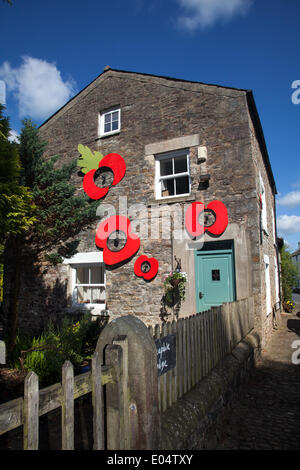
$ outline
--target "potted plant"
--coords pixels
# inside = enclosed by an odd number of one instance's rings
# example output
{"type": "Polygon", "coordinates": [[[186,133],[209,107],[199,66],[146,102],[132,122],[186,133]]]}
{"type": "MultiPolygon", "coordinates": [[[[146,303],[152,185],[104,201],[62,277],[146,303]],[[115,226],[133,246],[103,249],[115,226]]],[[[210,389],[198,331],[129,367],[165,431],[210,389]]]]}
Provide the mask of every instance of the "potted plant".
{"type": "Polygon", "coordinates": [[[288,300],[284,302],[283,301],[283,305],[285,312],[292,313],[295,308],[296,304],[292,300],[288,300]]]}
{"type": "Polygon", "coordinates": [[[164,283],[165,294],[165,298],[167,305],[172,306],[176,303],[180,302],[185,299],[185,284],[187,280],[186,273],[177,271],[169,272],[169,275],[165,278],[164,283]]]}

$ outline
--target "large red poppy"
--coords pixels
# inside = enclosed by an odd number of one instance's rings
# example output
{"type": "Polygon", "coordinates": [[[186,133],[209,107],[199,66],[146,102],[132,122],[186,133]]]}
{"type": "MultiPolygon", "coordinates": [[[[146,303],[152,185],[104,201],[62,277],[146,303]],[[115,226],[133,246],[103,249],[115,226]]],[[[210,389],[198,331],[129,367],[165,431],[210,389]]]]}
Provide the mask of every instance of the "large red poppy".
{"type": "MultiPolygon", "coordinates": [[[[121,181],[125,174],[126,170],[126,164],[123,158],[119,154],[113,153],[108,154],[100,160],[98,168],[104,168],[106,167],[112,170],[114,177],[113,182],[111,183],[111,187],[117,184],[121,181]]],[[[101,188],[96,185],[94,180],[94,176],[97,170],[93,169],[86,173],[83,179],[83,188],[86,194],[92,199],[101,199],[106,195],[109,190],[110,186],[105,187],[101,188]]]]}
{"type": "Polygon", "coordinates": [[[136,261],[134,267],[134,272],[138,277],[142,277],[146,280],[149,281],[153,279],[156,275],[158,271],[159,264],[156,258],[149,258],[145,255],[141,255],[136,261]],[[145,273],[142,268],[144,264],[148,264],[149,266],[149,270],[145,273]]]}
{"type": "Polygon", "coordinates": [[[209,203],[206,208],[202,202],[195,202],[191,204],[188,208],[186,212],[185,219],[185,227],[187,231],[190,235],[194,237],[198,237],[202,235],[206,231],[213,235],[221,235],[225,230],[228,224],[228,215],[226,206],[219,200],[216,200],[209,203]],[[215,221],[212,225],[207,227],[203,226],[199,222],[199,214],[206,209],[212,211],[215,215],[215,221]]]}
{"type": "Polygon", "coordinates": [[[135,234],[131,234],[131,225],[129,220],[126,216],[116,215],[117,216],[112,216],[100,223],[96,231],[95,243],[98,247],[103,249],[103,260],[106,265],[114,265],[129,259],[139,250],[140,244],[140,238],[135,234]],[[126,244],[118,251],[112,251],[109,247],[107,243],[109,236],[115,232],[122,232],[126,238],[126,244]]]}

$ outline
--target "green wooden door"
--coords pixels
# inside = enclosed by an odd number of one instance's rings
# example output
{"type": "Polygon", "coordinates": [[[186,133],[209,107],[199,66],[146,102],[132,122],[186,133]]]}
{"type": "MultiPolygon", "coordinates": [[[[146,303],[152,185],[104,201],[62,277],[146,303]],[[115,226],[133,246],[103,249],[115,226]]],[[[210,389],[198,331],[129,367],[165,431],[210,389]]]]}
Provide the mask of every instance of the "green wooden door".
{"type": "Polygon", "coordinates": [[[213,306],[218,306],[225,302],[235,301],[235,282],[234,267],[233,252],[231,248],[227,250],[222,250],[202,251],[204,250],[195,251],[195,264],[196,302],[197,312],[208,310],[213,306]]]}

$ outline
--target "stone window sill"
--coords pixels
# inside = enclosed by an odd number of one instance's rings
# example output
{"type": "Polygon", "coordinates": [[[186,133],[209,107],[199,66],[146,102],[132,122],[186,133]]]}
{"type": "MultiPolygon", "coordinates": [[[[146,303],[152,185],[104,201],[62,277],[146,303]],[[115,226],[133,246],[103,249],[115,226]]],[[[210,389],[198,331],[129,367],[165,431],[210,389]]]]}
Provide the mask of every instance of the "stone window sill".
{"type": "Polygon", "coordinates": [[[191,194],[186,196],[180,197],[174,197],[170,198],[154,199],[148,203],[147,207],[153,206],[166,205],[178,203],[181,203],[194,201],[196,200],[196,196],[195,194],[191,194]]]}
{"type": "Polygon", "coordinates": [[[96,141],[106,139],[106,138],[118,136],[120,133],[120,131],[115,131],[117,132],[114,132],[106,134],[99,136],[94,140],[96,141]]]}

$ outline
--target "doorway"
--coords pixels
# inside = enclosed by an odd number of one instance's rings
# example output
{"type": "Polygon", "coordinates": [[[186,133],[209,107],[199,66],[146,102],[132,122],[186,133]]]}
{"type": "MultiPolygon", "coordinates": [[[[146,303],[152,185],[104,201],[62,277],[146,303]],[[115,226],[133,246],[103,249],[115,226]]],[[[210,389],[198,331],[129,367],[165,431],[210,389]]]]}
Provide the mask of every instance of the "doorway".
{"type": "Polygon", "coordinates": [[[209,309],[214,306],[218,306],[225,302],[230,302],[236,300],[234,257],[233,241],[228,241],[224,242],[210,242],[204,243],[203,249],[199,250],[195,250],[195,278],[196,304],[197,312],[201,312],[209,309]]]}

